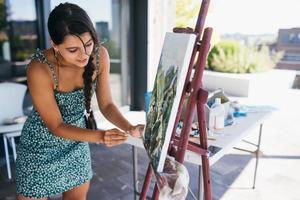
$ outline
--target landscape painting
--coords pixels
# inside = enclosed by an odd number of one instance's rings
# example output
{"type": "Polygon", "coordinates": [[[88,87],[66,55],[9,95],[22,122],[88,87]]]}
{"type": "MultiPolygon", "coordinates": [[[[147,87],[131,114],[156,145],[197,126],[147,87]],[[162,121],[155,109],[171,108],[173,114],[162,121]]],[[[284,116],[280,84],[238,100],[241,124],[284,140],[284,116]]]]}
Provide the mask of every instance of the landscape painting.
{"type": "Polygon", "coordinates": [[[146,124],[143,136],[143,142],[153,168],[157,172],[162,172],[165,161],[170,140],[180,100],[183,90],[185,80],[196,37],[194,34],[174,33],[166,33],[158,67],[157,70],[154,86],[147,115],[146,124]]]}

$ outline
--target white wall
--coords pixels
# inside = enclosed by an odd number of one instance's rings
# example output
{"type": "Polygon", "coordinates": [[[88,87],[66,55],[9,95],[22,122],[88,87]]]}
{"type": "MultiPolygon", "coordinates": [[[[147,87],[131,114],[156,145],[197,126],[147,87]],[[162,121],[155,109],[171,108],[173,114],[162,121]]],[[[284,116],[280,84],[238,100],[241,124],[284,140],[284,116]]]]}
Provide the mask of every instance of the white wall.
{"type": "Polygon", "coordinates": [[[176,0],[149,0],[148,3],[148,59],[147,63],[148,67],[148,71],[147,91],[151,91],[153,87],[155,79],[156,71],[159,61],[161,50],[163,43],[164,37],[166,32],[171,32],[175,26],[175,16],[176,0]]]}

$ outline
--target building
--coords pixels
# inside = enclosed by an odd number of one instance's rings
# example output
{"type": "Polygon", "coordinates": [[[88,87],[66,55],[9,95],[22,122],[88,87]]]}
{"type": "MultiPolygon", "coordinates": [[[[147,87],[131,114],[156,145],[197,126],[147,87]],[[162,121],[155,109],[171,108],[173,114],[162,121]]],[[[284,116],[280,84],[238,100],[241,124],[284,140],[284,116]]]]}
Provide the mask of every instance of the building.
{"type": "Polygon", "coordinates": [[[277,67],[277,68],[284,69],[289,69],[296,70],[300,71],[300,28],[292,28],[290,29],[279,29],[277,42],[276,46],[276,50],[279,51],[284,51],[284,55],[282,59],[278,62],[277,67]]]}
{"type": "Polygon", "coordinates": [[[111,39],[109,37],[109,33],[108,22],[104,22],[100,21],[102,22],[96,22],[96,30],[97,34],[99,37],[100,41],[103,41],[111,39]]]}

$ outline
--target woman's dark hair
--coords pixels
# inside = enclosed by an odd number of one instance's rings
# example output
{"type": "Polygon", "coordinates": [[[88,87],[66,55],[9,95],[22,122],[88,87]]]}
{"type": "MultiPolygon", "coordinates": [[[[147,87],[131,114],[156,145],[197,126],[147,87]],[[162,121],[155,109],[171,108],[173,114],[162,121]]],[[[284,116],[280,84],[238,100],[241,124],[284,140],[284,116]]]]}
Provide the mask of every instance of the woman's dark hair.
{"type": "MultiPolygon", "coordinates": [[[[98,41],[96,32],[90,19],[86,12],[82,8],[75,4],[67,3],[61,3],[52,10],[49,16],[48,21],[48,25],[47,23],[49,33],[52,40],[56,45],[63,43],[65,36],[70,35],[74,35],[78,37],[82,41],[79,36],[80,35],[86,32],[90,33],[95,45],[94,46],[98,45],[98,41]]],[[[85,67],[84,73],[83,74],[84,84],[85,106],[88,114],[92,113],[91,112],[91,106],[92,84],[92,76],[94,72],[95,68],[93,62],[93,54],[91,54],[88,63],[85,67]]]]}

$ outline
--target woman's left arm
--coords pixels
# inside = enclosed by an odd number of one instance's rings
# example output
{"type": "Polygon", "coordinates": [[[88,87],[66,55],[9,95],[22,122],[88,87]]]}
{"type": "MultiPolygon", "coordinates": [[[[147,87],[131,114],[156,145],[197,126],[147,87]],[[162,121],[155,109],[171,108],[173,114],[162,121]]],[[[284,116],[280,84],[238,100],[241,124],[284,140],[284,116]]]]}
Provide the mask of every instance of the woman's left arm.
{"type": "Polygon", "coordinates": [[[109,55],[105,47],[101,46],[99,51],[100,63],[99,73],[97,79],[97,86],[96,93],[98,105],[100,110],[106,119],[121,129],[135,137],[139,137],[144,126],[142,125],[138,125],[134,126],[126,119],[123,116],[115,104],[113,103],[112,98],[111,91],[109,83],[110,60],[109,55]]]}

